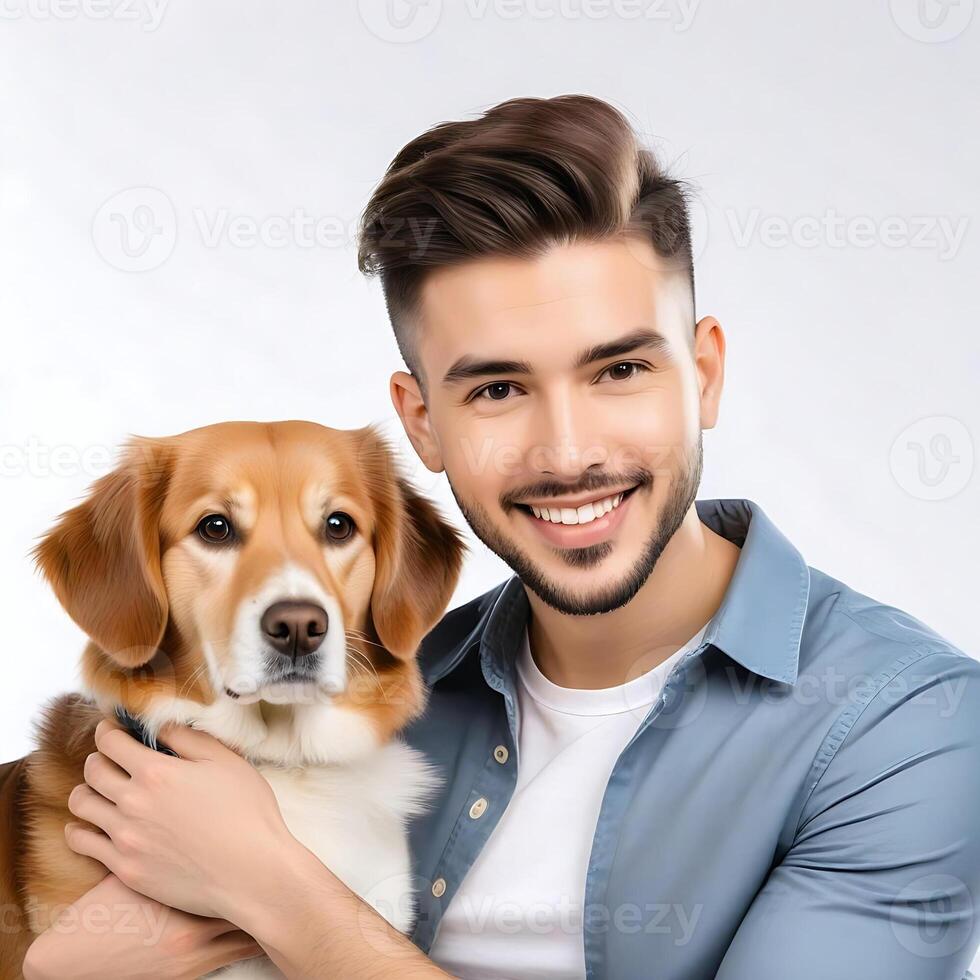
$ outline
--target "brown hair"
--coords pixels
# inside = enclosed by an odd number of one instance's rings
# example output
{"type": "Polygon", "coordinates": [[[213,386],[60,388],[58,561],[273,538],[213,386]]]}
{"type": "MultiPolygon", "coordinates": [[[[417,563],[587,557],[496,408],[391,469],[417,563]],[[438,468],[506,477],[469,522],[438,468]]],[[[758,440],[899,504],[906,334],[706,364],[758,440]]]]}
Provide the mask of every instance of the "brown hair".
{"type": "Polygon", "coordinates": [[[366,207],[359,229],[358,267],[365,275],[380,275],[386,305],[402,357],[425,393],[414,337],[421,284],[427,271],[487,255],[538,256],[554,245],[632,234],[645,238],[661,257],[671,260],[687,272],[693,296],[694,283],[689,220],[684,185],[666,173],[651,150],[642,147],[625,116],[610,104],[587,95],[564,95],[548,99],[519,97],[497,105],[475,120],[442,122],[408,143],[394,158],[366,207]]]}

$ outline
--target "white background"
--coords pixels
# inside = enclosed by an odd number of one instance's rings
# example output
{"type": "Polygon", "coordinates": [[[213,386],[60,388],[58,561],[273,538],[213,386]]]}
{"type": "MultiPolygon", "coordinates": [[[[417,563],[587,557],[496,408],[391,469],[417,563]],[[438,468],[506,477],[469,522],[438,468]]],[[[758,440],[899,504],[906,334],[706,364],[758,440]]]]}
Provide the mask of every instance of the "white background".
{"type": "MultiPolygon", "coordinates": [[[[675,0],[477,0],[262,4],[251,0],[0,0],[0,322],[3,332],[0,372],[0,553],[5,651],[0,699],[0,760],[30,749],[30,721],[45,698],[71,688],[83,640],[32,569],[26,553],[59,512],[78,501],[128,432],[160,436],[219,420],[304,418],[343,428],[383,419],[401,437],[387,394],[387,376],[401,366],[377,285],[357,273],[352,233],[365,202],[398,148],[436,122],[472,116],[507,97],[584,92],[612,100],[674,169],[697,184],[698,313],[719,316],[728,337],[728,370],[720,426],[706,433],[702,497],[747,497],[759,503],[812,564],[880,600],[905,608],[975,656],[980,650],[976,592],[980,529],[973,451],[979,424],[980,331],[977,324],[980,25],[972,0],[818,5],[675,0]],[[118,216],[130,219],[127,255],[118,216]],[[142,227],[150,247],[138,256],[142,227]]],[[[510,572],[476,541],[456,602],[491,588],[510,572]]],[[[418,483],[462,522],[444,481],[415,466],[418,483]]]]}

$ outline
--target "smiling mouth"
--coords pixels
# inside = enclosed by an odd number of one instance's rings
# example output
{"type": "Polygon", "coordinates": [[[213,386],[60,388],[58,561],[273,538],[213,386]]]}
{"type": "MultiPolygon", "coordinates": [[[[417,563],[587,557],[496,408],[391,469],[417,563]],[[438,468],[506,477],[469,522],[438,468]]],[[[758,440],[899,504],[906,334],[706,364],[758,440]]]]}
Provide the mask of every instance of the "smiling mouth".
{"type": "Polygon", "coordinates": [[[631,488],[596,500],[576,508],[551,506],[543,507],[525,504],[515,504],[518,508],[541,522],[562,525],[587,525],[599,519],[617,508],[638,488],[639,484],[631,488]]]}

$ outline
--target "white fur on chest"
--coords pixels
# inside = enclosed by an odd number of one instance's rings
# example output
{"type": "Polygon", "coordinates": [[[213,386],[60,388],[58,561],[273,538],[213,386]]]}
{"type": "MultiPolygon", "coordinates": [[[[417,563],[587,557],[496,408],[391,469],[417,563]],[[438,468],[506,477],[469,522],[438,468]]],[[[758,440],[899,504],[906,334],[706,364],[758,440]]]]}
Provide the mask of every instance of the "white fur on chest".
{"type": "MultiPolygon", "coordinates": [[[[443,778],[421,752],[396,739],[348,766],[284,767],[261,764],[256,767],[272,786],[288,829],[334,874],[398,930],[408,933],[416,913],[406,826],[407,817],[422,811],[443,778]]],[[[228,980],[262,980],[283,977],[280,971],[264,956],[230,965],[207,975],[228,980]]]]}
{"type": "Polygon", "coordinates": [[[399,741],[393,741],[351,766],[298,769],[281,769],[265,766],[257,767],[273,788],[286,823],[292,834],[314,853],[344,883],[373,906],[398,929],[405,931],[411,924],[414,911],[411,905],[389,906],[385,902],[406,886],[410,868],[406,823],[408,816],[420,812],[442,780],[423,754],[399,741]]]}

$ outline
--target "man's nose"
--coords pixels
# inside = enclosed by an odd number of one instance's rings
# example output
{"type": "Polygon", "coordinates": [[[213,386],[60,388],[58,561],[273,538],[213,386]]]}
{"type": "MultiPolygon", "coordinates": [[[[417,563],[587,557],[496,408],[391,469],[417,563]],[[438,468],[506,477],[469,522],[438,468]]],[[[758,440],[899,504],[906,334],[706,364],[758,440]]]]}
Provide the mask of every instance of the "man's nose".
{"type": "Polygon", "coordinates": [[[327,632],[328,618],[326,611],[320,606],[311,602],[288,600],[270,605],[261,618],[260,627],[265,638],[276,650],[295,659],[314,653],[321,645],[327,632]]]}
{"type": "Polygon", "coordinates": [[[535,419],[533,444],[527,459],[530,468],[539,472],[574,480],[586,469],[605,462],[608,452],[603,440],[596,437],[595,420],[590,414],[589,406],[576,399],[574,394],[563,392],[549,399],[535,419]]]}

